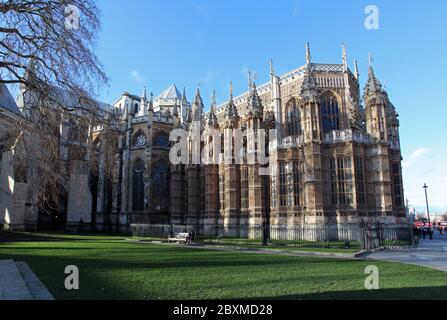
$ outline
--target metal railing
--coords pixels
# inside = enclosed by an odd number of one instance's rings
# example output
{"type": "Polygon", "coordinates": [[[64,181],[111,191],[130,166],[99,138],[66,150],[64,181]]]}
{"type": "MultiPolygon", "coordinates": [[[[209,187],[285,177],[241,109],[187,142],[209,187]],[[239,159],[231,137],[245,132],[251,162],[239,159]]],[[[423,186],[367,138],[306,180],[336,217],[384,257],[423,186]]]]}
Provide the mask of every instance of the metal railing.
{"type": "Polygon", "coordinates": [[[389,245],[411,245],[413,240],[412,231],[409,226],[389,225],[381,225],[365,226],[353,224],[351,225],[309,225],[285,226],[252,226],[248,227],[243,236],[231,236],[232,232],[222,232],[216,236],[198,236],[197,241],[204,244],[230,245],[241,246],[262,246],[264,245],[276,247],[322,248],[370,250],[379,247],[389,245]]]}

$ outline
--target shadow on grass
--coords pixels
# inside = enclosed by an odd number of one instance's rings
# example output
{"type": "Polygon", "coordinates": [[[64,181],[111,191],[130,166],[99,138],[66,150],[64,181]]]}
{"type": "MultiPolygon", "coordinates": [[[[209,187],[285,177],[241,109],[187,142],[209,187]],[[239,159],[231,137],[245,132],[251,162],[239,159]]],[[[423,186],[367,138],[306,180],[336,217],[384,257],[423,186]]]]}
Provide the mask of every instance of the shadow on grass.
{"type": "Polygon", "coordinates": [[[417,300],[425,299],[430,300],[447,300],[447,286],[426,286],[424,287],[396,288],[386,288],[374,290],[358,290],[336,291],[319,292],[299,295],[289,295],[269,297],[270,296],[260,297],[256,297],[256,299],[277,300],[417,300]]]}
{"type": "MultiPolygon", "coordinates": [[[[406,274],[406,278],[395,284],[388,284],[388,286],[412,286],[408,288],[387,288],[374,291],[358,290],[345,286],[354,275],[359,281],[359,285],[363,283],[365,261],[329,259],[313,257],[296,257],[246,254],[238,252],[223,252],[157,245],[139,245],[122,241],[107,241],[98,237],[83,243],[76,240],[89,240],[89,238],[74,239],[46,237],[33,247],[34,238],[28,239],[28,243],[20,243],[3,246],[0,251],[0,259],[10,259],[27,262],[33,270],[57,299],[118,299],[197,298],[197,296],[235,299],[242,295],[244,299],[316,300],[409,299],[447,299],[447,292],[445,284],[439,273],[432,273],[444,286],[415,288],[419,283],[423,286],[434,281],[413,277],[412,271],[425,275],[424,269],[404,266],[383,273],[389,278],[398,272],[406,274]],[[80,271],[80,290],[67,291],[64,286],[65,275],[64,270],[67,265],[76,265],[80,271]],[[268,274],[272,270],[284,270],[285,275],[268,274]],[[332,281],[342,282],[338,287],[329,288],[332,281]],[[296,283],[298,287],[290,287],[290,283],[296,283]]],[[[376,262],[392,266],[398,264],[376,262]]]]}
{"type": "Polygon", "coordinates": [[[102,234],[100,233],[96,234],[92,233],[78,234],[74,234],[58,232],[31,232],[33,233],[25,232],[19,232],[5,231],[1,230],[0,233],[0,243],[21,242],[37,242],[60,241],[92,241],[104,239],[115,240],[124,240],[127,236],[120,234],[102,234]]]}

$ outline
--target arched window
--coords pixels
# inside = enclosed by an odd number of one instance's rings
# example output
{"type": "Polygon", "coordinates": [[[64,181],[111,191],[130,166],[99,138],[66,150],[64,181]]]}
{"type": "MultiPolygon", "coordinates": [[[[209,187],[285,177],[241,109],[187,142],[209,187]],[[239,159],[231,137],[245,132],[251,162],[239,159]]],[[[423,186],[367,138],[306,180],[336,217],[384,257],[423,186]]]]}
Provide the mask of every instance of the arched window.
{"type": "Polygon", "coordinates": [[[323,132],[327,132],[340,129],[339,122],[339,108],[338,101],[335,95],[328,91],[323,94],[321,98],[320,111],[322,119],[323,132]]]}
{"type": "Polygon", "coordinates": [[[145,147],[147,142],[147,139],[145,133],[141,130],[139,130],[134,134],[133,139],[133,146],[138,147],[145,147]]]}
{"type": "Polygon", "coordinates": [[[134,108],[134,113],[137,114],[139,110],[139,107],[137,103],[135,103],[134,108]]]}
{"type": "Polygon", "coordinates": [[[143,210],[144,208],[144,175],[145,165],[143,160],[138,158],[134,161],[133,166],[132,190],[132,207],[134,211],[143,210]]]}
{"type": "Polygon", "coordinates": [[[169,169],[167,163],[160,161],[155,164],[153,169],[152,186],[152,190],[153,198],[169,198],[169,169]]]}
{"type": "Polygon", "coordinates": [[[297,105],[295,99],[292,99],[287,103],[286,108],[286,125],[287,131],[286,135],[289,136],[295,136],[300,135],[301,131],[300,124],[300,117],[297,105]]]}
{"type": "Polygon", "coordinates": [[[160,133],[155,137],[154,142],[154,146],[158,147],[167,148],[169,145],[169,138],[167,134],[163,133],[160,133]]]}

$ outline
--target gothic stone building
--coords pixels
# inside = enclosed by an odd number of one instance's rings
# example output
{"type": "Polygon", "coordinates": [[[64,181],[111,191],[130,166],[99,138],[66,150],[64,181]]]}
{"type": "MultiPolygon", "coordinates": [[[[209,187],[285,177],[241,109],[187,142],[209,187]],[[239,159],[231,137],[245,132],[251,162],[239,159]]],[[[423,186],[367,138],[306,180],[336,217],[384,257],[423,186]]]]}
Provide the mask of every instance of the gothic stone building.
{"type": "MultiPolygon", "coordinates": [[[[65,208],[66,227],[77,227],[80,221],[93,224],[100,229],[112,225],[121,229],[144,228],[149,232],[158,233],[168,232],[173,227],[176,231],[191,230],[201,234],[244,236],[251,225],[290,226],[306,224],[356,224],[362,222],[378,222],[392,224],[407,224],[404,206],[398,115],[386,92],[375,75],[370,62],[367,82],[361,96],[357,63],[353,72],[349,69],[344,48],[341,64],[312,63],[308,45],[305,65],[280,76],[275,75],[271,64],[269,82],[257,87],[251,79],[248,91],[234,98],[231,89],[228,101],[218,106],[214,97],[208,112],[204,112],[204,106],[198,89],[191,103],[173,84],[156,98],[146,96],[146,88],[141,96],[125,93],[112,105],[103,105],[104,116],[112,120],[109,128],[98,126],[91,128],[87,143],[92,143],[97,151],[96,174],[92,177],[91,163],[84,157],[75,161],[66,152],[63,160],[70,162],[69,196],[65,208]],[[197,130],[206,136],[210,130],[220,131],[224,141],[231,141],[235,132],[227,129],[276,129],[276,140],[268,146],[269,175],[261,175],[259,169],[263,165],[248,163],[244,157],[242,163],[186,164],[171,164],[169,155],[173,142],[169,140],[171,130],[182,128],[189,134],[197,130]],[[113,130],[116,137],[116,145],[111,174],[105,174],[105,156],[101,149],[113,130]]],[[[208,145],[212,153],[235,154],[232,144],[223,143],[219,149],[206,139],[198,147],[208,145]]],[[[20,228],[36,226],[32,217],[15,225],[20,228]]],[[[69,135],[70,121],[61,122],[61,135],[69,135]]],[[[61,149],[69,147],[70,139],[65,139],[61,149]]],[[[3,208],[2,217],[6,224],[3,208]]]]}

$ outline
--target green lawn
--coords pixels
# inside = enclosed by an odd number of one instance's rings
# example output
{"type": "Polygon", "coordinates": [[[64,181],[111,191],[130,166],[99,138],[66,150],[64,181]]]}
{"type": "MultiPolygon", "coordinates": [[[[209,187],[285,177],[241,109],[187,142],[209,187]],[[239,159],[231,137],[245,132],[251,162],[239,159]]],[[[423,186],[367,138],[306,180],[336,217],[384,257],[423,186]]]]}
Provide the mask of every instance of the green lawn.
{"type": "MultiPolygon", "coordinates": [[[[345,241],[325,241],[283,240],[279,240],[271,239],[270,247],[287,248],[299,248],[322,249],[333,249],[344,250],[348,250],[352,252],[360,251],[360,241],[348,241],[349,247],[345,248],[345,241]]],[[[233,238],[226,237],[222,238],[207,238],[203,237],[198,239],[199,242],[206,244],[234,245],[262,246],[262,239],[233,238]]]]}
{"type": "Polygon", "coordinates": [[[225,247],[257,248],[266,249],[286,251],[304,251],[325,252],[350,253],[354,253],[360,251],[360,246],[356,244],[351,245],[349,248],[345,248],[334,246],[325,242],[304,242],[299,244],[295,243],[288,244],[286,243],[280,243],[282,244],[275,243],[268,245],[264,246],[261,241],[257,242],[252,242],[248,239],[243,239],[239,238],[235,239],[230,239],[226,238],[221,240],[200,240],[197,242],[207,245],[215,245],[225,247]]]}
{"type": "Polygon", "coordinates": [[[396,299],[400,298],[421,299],[447,299],[447,273],[416,266],[373,261],[327,259],[310,257],[296,257],[235,252],[226,252],[162,245],[137,243],[125,241],[124,237],[70,236],[42,235],[38,237],[18,236],[7,236],[0,233],[0,259],[13,259],[17,261],[26,261],[49,289],[56,299],[227,299],[238,298],[329,299],[396,299]],[[64,270],[66,265],[77,265],[80,271],[80,290],[70,291],[64,289],[64,270]],[[368,291],[364,289],[365,266],[375,264],[380,270],[380,290],[368,291]]]}

